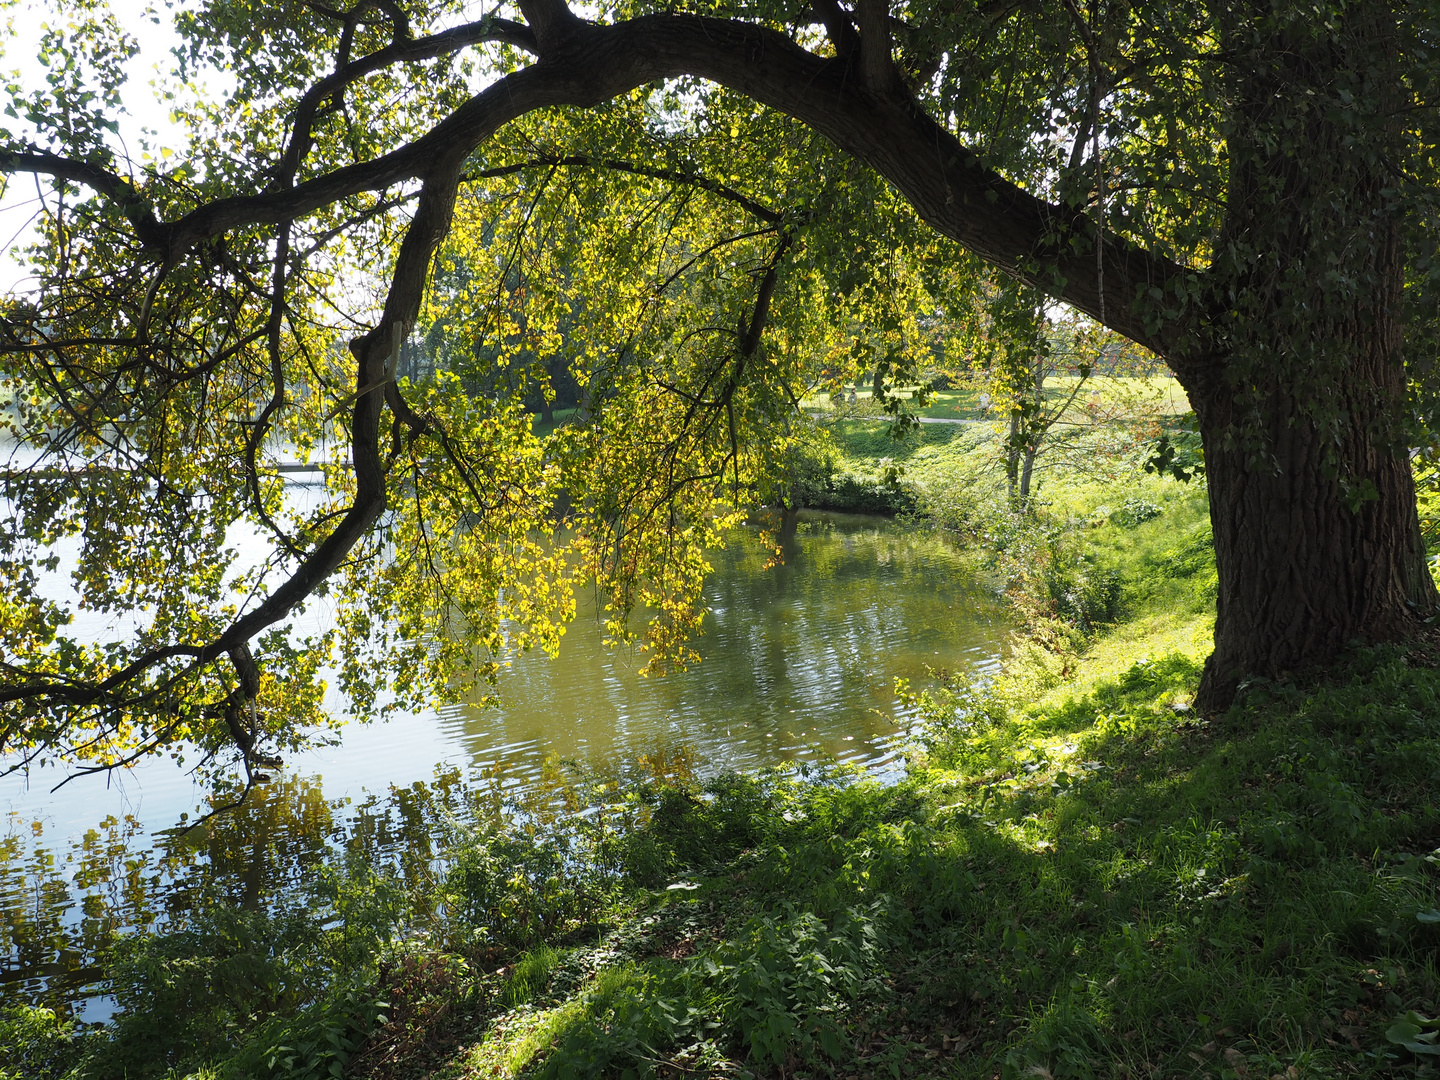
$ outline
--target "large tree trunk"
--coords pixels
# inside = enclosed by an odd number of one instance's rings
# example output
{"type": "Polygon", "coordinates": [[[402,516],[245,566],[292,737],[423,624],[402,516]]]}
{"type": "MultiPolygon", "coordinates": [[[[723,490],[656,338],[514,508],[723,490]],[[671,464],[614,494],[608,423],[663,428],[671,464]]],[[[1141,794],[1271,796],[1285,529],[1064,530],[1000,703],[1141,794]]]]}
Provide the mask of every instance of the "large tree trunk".
{"type": "Polygon", "coordinates": [[[1382,164],[1395,136],[1386,92],[1393,28],[1384,13],[1362,8],[1329,26],[1257,9],[1226,33],[1235,61],[1236,120],[1229,139],[1231,178],[1226,225],[1219,244],[1215,357],[1191,367],[1188,385],[1205,444],[1219,585],[1214,653],[1207,663],[1197,704],[1210,711],[1227,705],[1246,675],[1272,677],[1331,661],[1350,641],[1395,639],[1413,632],[1438,603],[1421,540],[1406,435],[1406,380],[1402,352],[1401,314],[1404,267],[1393,181],[1382,164]],[[1372,87],[1367,101],[1348,110],[1332,94],[1362,78],[1372,87]]]}
{"type": "Polygon", "coordinates": [[[1367,328],[1368,347],[1357,356],[1347,399],[1351,412],[1341,453],[1350,473],[1343,484],[1324,455],[1325,440],[1284,389],[1273,389],[1266,411],[1270,454],[1257,458],[1229,434],[1233,401],[1196,402],[1204,433],[1218,579],[1215,651],[1207,662],[1197,705],[1210,712],[1229,704],[1240,681],[1248,675],[1277,676],[1327,661],[1353,641],[1397,639],[1418,628],[1418,617],[1434,612],[1437,600],[1419,530],[1410,464],[1404,449],[1381,445],[1366,433],[1403,392],[1403,370],[1382,326],[1367,328]]]}

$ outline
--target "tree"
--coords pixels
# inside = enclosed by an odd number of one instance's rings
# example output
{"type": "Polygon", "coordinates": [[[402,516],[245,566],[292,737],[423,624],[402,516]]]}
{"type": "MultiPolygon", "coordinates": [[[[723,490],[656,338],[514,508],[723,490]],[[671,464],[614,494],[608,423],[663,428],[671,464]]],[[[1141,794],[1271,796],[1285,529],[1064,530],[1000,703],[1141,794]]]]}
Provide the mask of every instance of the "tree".
{"type": "MultiPolygon", "coordinates": [[[[518,15],[460,22],[463,4],[362,0],[352,6],[217,0],[179,12],[178,78],[218,69],[235,83],[225,100],[176,99],[193,139],[171,159],[130,160],[112,134],[130,37],[94,0],[78,0],[46,39],[49,85],[13,93],[0,170],[49,182],[34,259],[40,289],[6,304],[2,337],[15,436],[46,460],[10,470],[7,495],[18,511],[5,539],[3,736],[9,747],[59,745],[109,761],[186,739],[238,747],[248,767],[261,734],[283,739],[315,711],[303,689],[327,642],[297,644],[273,630],[320,588],[348,600],[337,637],[349,689],[364,703],[375,664],[402,693],[441,686],[476,646],[496,648],[508,625],[552,648],[569,605],[567,563],[541,541],[562,492],[577,509],[585,571],[613,591],[621,616],[642,601],[662,612],[654,643],[666,655],[696,623],[693,599],[717,498],[765,476],[804,357],[844,351],[835,331],[867,305],[899,323],[894,282],[925,279],[934,299],[979,273],[954,244],[1164,357],[1191,396],[1206,449],[1219,577],[1216,644],[1200,689],[1203,708],[1225,705],[1240,680],[1325,661],[1352,639],[1405,637],[1438,603],[1421,544],[1407,450],[1430,407],[1422,364],[1403,362],[1404,339],[1426,341],[1438,291],[1432,250],[1436,19],[1419,5],[1253,3],[933,3],[707,6],[705,14],[624,3],[582,20],[560,0],[520,0],[518,15]],[[549,254],[605,250],[605,270],[569,280],[584,293],[589,332],[575,335],[595,419],[554,445],[535,442],[519,404],[476,400],[443,371],[431,385],[396,380],[397,361],[424,308],[435,254],[502,203],[517,250],[550,229],[549,254]],[[64,614],[34,587],[47,543],[85,525],[80,589],[88,602],[144,611],[147,622],[131,641],[90,646],[63,638],[64,614]],[[334,445],[351,461],[319,513],[287,512],[272,461],[282,445],[306,454],[334,445]],[[277,556],[244,609],[229,603],[223,529],[242,519],[266,530],[277,556]],[[584,175],[609,199],[547,215],[545,198],[584,175]],[[156,563],[159,538],[190,570],[179,576],[156,563]],[[427,632],[438,614],[467,629],[452,639],[427,632]]],[[[566,297],[532,296],[525,320],[492,303],[483,318],[509,323],[493,340],[545,337],[566,297]]]]}
{"type": "Polygon", "coordinates": [[[1123,385],[1117,378],[1152,374],[1158,364],[1153,356],[1082,317],[1047,314],[1044,295],[1011,281],[990,292],[967,323],[962,337],[974,368],[984,373],[988,407],[1009,421],[1002,448],[1009,497],[1012,508],[1022,513],[1033,511],[1032,486],[1041,457],[1063,459],[1072,470],[1094,473],[1121,454],[1134,454],[1139,439],[1154,440],[1159,432],[1153,395],[1123,385]],[[1070,380],[1068,387],[1051,396],[1046,383],[1058,377],[1070,380]],[[1109,394],[1102,398],[1094,376],[1110,377],[1109,394]]]}

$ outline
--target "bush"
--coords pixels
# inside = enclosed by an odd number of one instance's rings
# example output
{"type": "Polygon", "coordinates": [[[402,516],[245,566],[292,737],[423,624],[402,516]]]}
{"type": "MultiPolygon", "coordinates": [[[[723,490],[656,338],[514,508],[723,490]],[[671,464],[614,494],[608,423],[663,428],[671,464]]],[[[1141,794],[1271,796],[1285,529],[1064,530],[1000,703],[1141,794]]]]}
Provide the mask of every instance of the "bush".
{"type": "Polygon", "coordinates": [[[1124,528],[1133,528],[1165,513],[1162,507],[1139,496],[1126,499],[1110,516],[1111,521],[1124,528]]]}
{"type": "Polygon", "coordinates": [[[1002,555],[1002,565],[1008,572],[1007,596],[1031,635],[1045,638],[1047,621],[1088,636],[1101,624],[1112,622],[1118,615],[1122,591],[1119,573],[1096,565],[1093,557],[1082,550],[1075,535],[1060,529],[1036,524],[1018,532],[1010,547],[1002,555]]]}
{"type": "Polygon", "coordinates": [[[705,868],[734,858],[740,852],[761,842],[768,833],[776,810],[776,800],[761,779],[728,772],[709,781],[697,792],[681,786],[665,786],[653,794],[654,806],[647,828],[627,832],[618,841],[619,859],[626,875],[637,884],[651,888],[667,884],[680,870],[705,868]]]}
{"type": "Polygon", "coordinates": [[[829,477],[823,486],[818,485],[805,491],[803,495],[803,505],[810,508],[842,512],[888,516],[911,513],[918,509],[920,501],[918,493],[914,487],[898,478],[878,477],[848,471],[829,477]]]}
{"type": "Polygon", "coordinates": [[[0,1010],[0,1080],[57,1080],[66,1075],[81,1057],[84,1040],[77,1032],[75,1021],[58,1016],[52,1009],[20,1005],[0,1010]]]}
{"type": "Polygon", "coordinates": [[[451,853],[451,864],[444,888],[449,925],[461,949],[484,943],[519,949],[556,932],[563,925],[582,916],[609,893],[610,883],[600,867],[585,858],[571,837],[550,835],[533,837],[517,831],[479,829],[469,834],[451,853]]]}
{"type": "Polygon", "coordinates": [[[215,905],[193,917],[185,928],[125,939],[117,948],[111,971],[113,991],[121,1007],[105,1057],[115,1072],[139,1078],[222,1056],[248,1036],[258,1017],[291,1012],[320,991],[324,980],[318,966],[300,959],[318,952],[323,930],[302,908],[272,915],[215,905]]]}
{"type": "Polygon", "coordinates": [[[130,937],[117,946],[110,972],[113,991],[121,1007],[107,1039],[97,1046],[91,1070],[101,1076],[154,1077],[214,1062],[220,1075],[305,1077],[328,1075],[342,1067],[380,1015],[382,1006],[370,989],[377,981],[379,958],[408,915],[407,899],[392,879],[353,859],[342,869],[326,869],[291,905],[270,913],[237,909],[224,900],[213,900],[198,908],[185,924],[160,933],[130,937]]]}
{"type": "Polygon", "coordinates": [[[842,910],[830,926],[813,913],[786,907],[778,917],[762,916],[752,919],[743,933],[698,962],[693,970],[718,991],[725,1023],[738,1032],[753,1061],[784,1068],[795,1057],[812,1062],[821,1054],[838,1059],[847,1043],[840,1020],[844,1004],[858,996],[878,974],[878,955],[885,940],[882,905],[842,910]]]}

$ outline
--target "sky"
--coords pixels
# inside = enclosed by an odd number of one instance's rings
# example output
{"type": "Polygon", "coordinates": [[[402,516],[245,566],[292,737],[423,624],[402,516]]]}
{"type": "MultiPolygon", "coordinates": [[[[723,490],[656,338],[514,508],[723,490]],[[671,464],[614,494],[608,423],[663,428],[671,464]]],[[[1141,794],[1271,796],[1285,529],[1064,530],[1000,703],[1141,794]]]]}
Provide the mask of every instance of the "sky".
{"type": "MultiPolygon", "coordinates": [[[[141,51],[126,65],[125,113],[119,116],[120,136],[126,146],[139,147],[143,133],[151,131],[162,146],[167,132],[173,132],[168,105],[162,102],[153,85],[159,71],[169,67],[171,47],[179,41],[164,7],[158,9],[160,25],[139,19],[125,27],[137,40],[141,51]]],[[[38,46],[45,27],[57,24],[57,18],[50,4],[37,0],[0,0],[0,18],[6,22],[6,32],[0,36],[0,73],[27,89],[43,86],[47,69],[37,58],[38,46]]],[[[9,177],[0,196],[0,291],[7,292],[26,287],[24,272],[11,253],[13,248],[26,242],[39,204],[34,178],[26,176],[9,177]]],[[[127,7],[142,9],[142,0],[121,0],[113,9],[123,12],[127,7]]],[[[9,116],[0,116],[0,124],[21,135],[20,125],[9,116]]]]}

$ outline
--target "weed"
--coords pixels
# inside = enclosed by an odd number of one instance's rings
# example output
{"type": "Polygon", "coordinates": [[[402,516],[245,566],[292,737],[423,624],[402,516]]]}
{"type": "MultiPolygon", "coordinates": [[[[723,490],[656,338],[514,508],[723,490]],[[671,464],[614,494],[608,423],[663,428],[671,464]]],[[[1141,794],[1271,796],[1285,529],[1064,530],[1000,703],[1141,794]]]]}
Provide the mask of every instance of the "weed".
{"type": "Polygon", "coordinates": [[[32,1077],[64,1076],[83,1056],[84,1040],[74,1021],[60,1016],[50,1008],[21,1005],[0,1010],[0,1080],[27,1080],[32,1077]]]}

